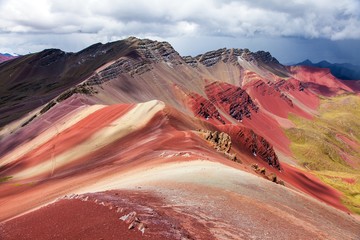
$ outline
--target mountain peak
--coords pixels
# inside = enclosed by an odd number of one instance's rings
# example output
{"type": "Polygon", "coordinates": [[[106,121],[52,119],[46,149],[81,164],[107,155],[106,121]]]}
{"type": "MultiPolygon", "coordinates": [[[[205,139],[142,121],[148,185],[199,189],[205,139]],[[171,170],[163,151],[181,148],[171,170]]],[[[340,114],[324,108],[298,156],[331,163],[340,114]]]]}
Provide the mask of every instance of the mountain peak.
{"type": "Polygon", "coordinates": [[[295,65],[303,65],[307,66],[311,65],[309,66],[313,65],[312,61],[308,59],[307,59],[302,62],[295,65]]]}
{"type": "Polygon", "coordinates": [[[212,51],[207,52],[203,54],[198,55],[192,59],[192,58],[188,56],[184,57],[186,62],[193,62],[195,60],[203,64],[208,67],[213,65],[220,61],[222,61],[225,63],[229,61],[232,62],[238,62],[239,57],[244,60],[248,62],[256,63],[271,64],[280,64],[278,60],[272,56],[269,52],[263,51],[252,52],[246,48],[243,49],[239,48],[230,48],[232,49],[224,48],[220,48],[220,49],[212,51]]]}

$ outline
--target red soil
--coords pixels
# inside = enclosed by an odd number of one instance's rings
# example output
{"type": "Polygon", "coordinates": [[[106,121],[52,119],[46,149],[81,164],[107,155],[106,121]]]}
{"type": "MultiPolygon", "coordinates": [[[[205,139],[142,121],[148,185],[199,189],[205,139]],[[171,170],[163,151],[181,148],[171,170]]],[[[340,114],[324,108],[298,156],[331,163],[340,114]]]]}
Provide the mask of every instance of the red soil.
{"type": "Polygon", "coordinates": [[[216,125],[221,124],[227,123],[228,121],[222,117],[218,110],[214,105],[214,104],[204,97],[197,93],[186,90],[178,85],[174,84],[172,89],[177,99],[182,102],[183,105],[190,109],[194,116],[199,118],[204,119],[216,125]]]}
{"type": "Polygon", "coordinates": [[[23,183],[19,186],[15,187],[13,182],[2,184],[0,194],[0,219],[7,218],[28,210],[52,199],[73,188],[84,183],[89,184],[111,173],[113,174],[128,171],[139,166],[148,167],[164,162],[171,161],[177,161],[176,157],[168,158],[159,156],[162,152],[178,153],[185,150],[191,153],[191,158],[186,158],[179,156],[179,160],[185,161],[193,159],[198,159],[204,157],[204,152],[209,155],[213,154],[213,149],[209,146],[200,138],[188,129],[201,129],[200,121],[181,114],[177,111],[167,107],[165,110],[157,113],[145,127],[126,136],[126,138],[119,139],[101,148],[93,150],[81,158],[75,159],[65,166],[56,168],[52,176],[48,175],[40,182],[33,182],[30,186],[23,183]],[[14,206],[14,199],[21,202],[14,206]],[[24,197],[30,201],[20,201],[24,197]],[[40,199],[34,196],[39,196],[44,199],[40,199]],[[93,173],[97,176],[90,177],[93,173]],[[42,196],[46,192],[47,197],[42,196]],[[79,177],[79,180],[72,179],[79,177]],[[178,114],[173,114],[174,110],[178,114]],[[70,187],[68,181],[71,181],[70,187]]]}
{"type": "Polygon", "coordinates": [[[256,134],[264,137],[275,147],[279,150],[289,155],[291,155],[289,147],[290,142],[283,132],[278,122],[268,115],[258,107],[251,97],[247,93],[239,87],[226,83],[218,82],[214,82],[206,86],[206,93],[210,100],[230,116],[237,120],[243,125],[251,129],[253,129],[256,134]]]}
{"type": "Polygon", "coordinates": [[[319,93],[323,95],[330,96],[335,95],[341,91],[345,91],[352,92],[352,89],[336,78],[332,75],[329,69],[319,68],[307,66],[294,66],[289,68],[290,72],[292,73],[293,77],[303,82],[308,83],[307,87],[308,86],[319,93]]]}
{"type": "Polygon", "coordinates": [[[326,175],[327,178],[335,179],[339,179],[344,182],[350,184],[354,184],[356,183],[356,179],[352,178],[348,178],[333,176],[326,175]]]}
{"type": "MultiPolygon", "coordinates": [[[[110,192],[84,195],[77,199],[64,199],[35,211],[8,221],[0,225],[0,235],[2,240],[19,239],[83,239],[160,239],[187,239],[188,233],[182,229],[178,221],[170,218],[161,207],[163,204],[160,199],[146,192],[114,191],[110,192]],[[131,222],[120,220],[119,218],[131,212],[136,212],[136,217],[140,220],[133,229],[128,229],[131,222]],[[140,221],[145,228],[143,234],[138,229],[140,221]]],[[[167,213],[172,209],[166,209],[167,213]]]]}
{"type": "Polygon", "coordinates": [[[112,105],[101,109],[93,113],[80,121],[65,131],[60,133],[46,143],[23,156],[12,163],[10,169],[5,168],[2,172],[2,174],[10,175],[22,168],[24,169],[35,165],[43,161],[51,159],[52,156],[56,156],[81,143],[87,139],[93,134],[124,114],[131,109],[133,105],[120,104],[118,105],[112,105]]]}
{"type": "Polygon", "coordinates": [[[280,164],[277,156],[276,155],[274,150],[270,144],[262,137],[258,135],[252,130],[245,127],[233,125],[226,125],[222,126],[218,126],[220,130],[229,134],[232,140],[233,146],[241,150],[242,151],[246,151],[250,154],[261,157],[260,158],[271,166],[280,169],[280,164]]]}
{"type": "Polygon", "coordinates": [[[211,122],[215,124],[219,124],[220,123],[225,124],[225,121],[221,116],[219,112],[216,107],[212,104],[212,102],[203,97],[197,93],[191,92],[189,95],[189,99],[188,104],[196,117],[199,117],[210,121],[211,122]]]}
{"type": "MultiPolygon", "coordinates": [[[[140,166],[145,166],[150,167],[166,161],[181,161],[181,157],[165,158],[159,158],[159,153],[164,151],[177,152],[182,151],[185,149],[191,153],[192,157],[188,159],[182,159],[182,161],[189,161],[200,158],[205,158],[216,154],[202,140],[188,129],[194,130],[210,124],[199,120],[193,119],[171,108],[166,108],[162,111],[158,112],[144,128],[129,134],[126,138],[117,140],[110,144],[88,154],[80,159],[76,159],[70,164],[55,172],[60,174],[51,181],[56,181],[59,185],[58,189],[63,189],[69,184],[73,185],[82,184],[91,184],[107,174],[119,173],[140,166]],[[76,182],[71,177],[83,176],[81,182],[78,178],[76,182]]],[[[284,168],[282,163],[284,170],[283,175],[279,175],[287,182],[304,192],[309,194],[342,210],[346,211],[346,208],[342,206],[339,199],[340,195],[332,189],[322,184],[315,178],[289,166],[284,168]]],[[[17,193],[11,196],[11,191],[2,191],[2,196],[9,196],[2,199],[4,204],[1,215],[5,212],[5,218],[24,211],[30,209],[40,203],[31,202],[31,198],[28,198],[30,202],[15,204],[14,199],[19,200],[26,196],[33,196],[46,193],[47,195],[58,196],[61,194],[54,186],[54,182],[48,181],[40,184],[35,192],[32,187],[15,189],[17,193]],[[13,211],[4,209],[12,205],[13,211]],[[23,190],[24,192],[18,193],[23,190]]],[[[273,153],[271,146],[265,145],[261,145],[263,139],[258,135],[255,139],[256,144],[263,147],[264,153],[269,153],[269,155],[264,155],[265,159],[273,153]]],[[[118,105],[110,115],[118,111],[124,111],[127,109],[119,107],[124,105],[118,105]]],[[[231,135],[232,128],[238,130],[237,126],[233,126],[228,129],[231,135]]],[[[240,134],[238,139],[233,141],[245,141],[246,137],[242,140],[240,134]]],[[[244,146],[251,146],[251,142],[244,142],[244,146]]],[[[96,127],[97,123],[94,118],[94,122],[91,126],[96,127]]],[[[257,119],[255,117],[247,121],[252,122],[257,119]]],[[[266,116],[260,113],[253,116],[266,116]]],[[[79,129],[74,129],[74,131],[81,131],[81,125],[79,129]]],[[[251,136],[251,132],[247,132],[247,136],[251,136]]],[[[109,115],[100,115],[107,118],[109,115]]],[[[232,134],[238,134],[237,130],[232,134]]],[[[265,125],[264,130],[269,126],[265,125]]],[[[6,186],[2,190],[7,189],[6,186]]]]}
{"type": "Polygon", "coordinates": [[[227,83],[221,82],[214,82],[206,85],[205,90],[207,96],[212,104],[213,103],[225,111],[228,115],[237,120],[240,121],[245,118],[251,118],[251,115],[257,112],[258,108],[253,101],[249,95],[241,88],[227,83]]]}
{"type": "MultiPolygon", "coordinates": [[[[74,160],[66,166],[57,170],[59,172],[73,173],[80,170],[89,169],[99,167],[105,164],[115,163],[121,167],[131,168],[140,164],[147,164],[145,160],[139,160],[144,156],[148,159],[152,159],[158,157],[160,151],[171,149],[173,151],[193,151],[195,152],[201,150],[206,145],[203,141],[188,129],[194,130],[201,128],[200,124],[188,119],[188,117],[178,114],[179,112],[171,108],[167,108],[162,111],[158,112],[147,124],[144,128],[140,129],[129,134],[125,138],[121,138],[103,147],[93,151],[86,155],[74,160]],[[172,111],[176,111],[175,115],[172,111]]],[[[154,161],[149,164],[155,164],[154,161]]]]}
{"type": "MultiPolygon", "coordinates": [[[[256,102],[260,103],[262,107],[270,113],[278,116],[284,118],[288,118],[289,113],[293,113],[299,116],[307,118],[311,118],[311,113],[306,112],[302,109],[294,102],[287,96],[289,95],[300,98],[295,98],[302,103],[302,100],[310,95],[302,92],[297,89],[293,89],[288,86],[294,87],[296,86],[287,83],[279,87],[274,84],[268,84],[262,81],[259,81],[245,87],[247,91],[256,102]],[[282,88],[287,91],[282,91],[281,87],[282,88]]],[[[307,106],[316,107],[317,105],[316,96],[315,96],[310,100],[304,101],[307,106]]]]}
{"type": "Polygon", "coordinates": [[[68,114],[70,114],[80,108],[90,103],[90,101],[85,98],[84,95],[76,94],[65,100],[59,104],[57,104],[43,115],[36,118],[25,127],[20,128],[15,132],[5,137],[0,140],[0,157],[13,150],[18,146],[25,141],[29,140],[34,138],[40,134],[45,130],[51,128],[56,128],[51,124],[59,121],[63,117],[68,114]]]}
{"type": "Polygon", "coordinates": [[[243,125],[249,128],[254,130],[258,135],[262,136],[274,146],[277,149],[289,156],[293,155],[290,150],[290,140],[286,136],[283,131],[278,122],[264,112],[260,109],[258,113],[252,115],[251,119],[245,118],[242,122],[243,125]]]}
{"type": "Polygon", "coordinates": [[[359,144],[345,136],[341,134],[336,134],[337,139],[338,138],[346,144],[355,150],[360,148],[359,144]]]}
{"type": "Polygon", "coordinates": [[[318,96],[304,86],[305,85],[298,80],[293,78],[290,79],[286,80],[286,84],[280,87],[282,91],[283,90],[287,92],[298,101],[311,109],[315,110],[319,107],[320,103],[320,100],[318,96]],[[289,85],[295,86],[295,89],[292,88],[288,89],[289,85]],[[299,90],[302,89],[301,91],[299,90]]]}
{"type": "Polygon", "coordinates": [[[342,194],[338,191],[329,186],[328,186],[323,183],[317,178],[309,173],[307,173],[289,165],[285,163],[282,163],[281,167],[285,170],[281,173],[280,177],[288,183],[300,190],[328,204],[343,211],[347,212],[349,211],[341,202],[341,198],[342,194]]]}
{"type": "Polygon", "coordinates": [[[7,56],[0,54],[0,63],[10,60],[16,58],[16,56],[7,56]]]}
{"type": "Polygon", "coordinates": [[[356,183],[356,179],[350,178],[341,178],[343,182],[345,182],[351,184],[355,184],[356,183]]]}

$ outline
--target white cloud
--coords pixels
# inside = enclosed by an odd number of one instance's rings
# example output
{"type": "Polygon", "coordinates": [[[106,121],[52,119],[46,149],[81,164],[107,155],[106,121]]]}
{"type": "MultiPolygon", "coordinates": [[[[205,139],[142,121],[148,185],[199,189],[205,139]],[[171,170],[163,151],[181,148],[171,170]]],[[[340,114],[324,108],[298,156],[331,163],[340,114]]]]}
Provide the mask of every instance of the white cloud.
{"type": "Polygon", "coordinates": [[[84,47],[93,41],[104,41],[118,39],[125,36],[135,35],[140,37],[152,36],[162,39],[203,36],[228,36],[236,38],[253,37],[286,37],[319,38],[335,40],[352,39],[360,39],[360,5],[359,0],[344,0],[338,1],[318,0],[238,0],[171,0],[134,0],[130,1],[120,0],[31,0],[0,0],[0,39],[2,48],[11,48],[11,43],[14,51],[19,51],[23,48],[34,49],[38,46],[48,46],[61,47],[67,50],[73,50],[80,45],[84,47]],[[6,39],[15,39],[19,39],[6,44],[6,39]],[[71,42],[81,40],[83,44],[71,42]],[[59,39],[65,40],[59,44],[59,39]]]}

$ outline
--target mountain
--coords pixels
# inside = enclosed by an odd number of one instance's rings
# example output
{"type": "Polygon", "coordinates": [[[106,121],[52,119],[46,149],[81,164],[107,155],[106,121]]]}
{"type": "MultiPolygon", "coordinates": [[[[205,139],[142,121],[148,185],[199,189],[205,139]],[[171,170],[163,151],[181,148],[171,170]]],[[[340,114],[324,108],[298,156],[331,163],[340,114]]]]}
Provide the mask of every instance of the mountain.
{"type": "Polygon", "coordinates": [[[4,54],[0,53],[0,63],[10,60],[14,58],[15,58],[17,57],[10,54],[6,53],[4,54]]]}
{"type": "Polygon", "coordinates": [[[31,239],[67,238],[86,239],[262,239],[267,238],[290,239],[356,239],[360,234],[360,204],[357,190],[360,185],[360,128],[359,91],[334,77],[329,70],[305,66],[282,66],[270,53],[262,51],[252,52],[247,49],[220,49],[195,56],[181,56],[169,43],[131,37],[121,41],[104,44],[96,44],[77,53],[67,53],[57,49],[50,49],[24,56],[0,64],[0,222],[0,239],[20,239],[25,236],[31,239]]]}
{"type": "Polygon", "coordinates": [[[326,68],[330,69],[332,75],[333,75],[339,79],[346,80],[360,80],[360,66],[355,65],[347,63],[341,63],[343,64],[335,63],[330,63],[326,61],[321,61],[317,63],[313,63],[309,60],[306,60],[302,62],[294,65],[309,66],[317,67],[322,68],[326,68]]]}

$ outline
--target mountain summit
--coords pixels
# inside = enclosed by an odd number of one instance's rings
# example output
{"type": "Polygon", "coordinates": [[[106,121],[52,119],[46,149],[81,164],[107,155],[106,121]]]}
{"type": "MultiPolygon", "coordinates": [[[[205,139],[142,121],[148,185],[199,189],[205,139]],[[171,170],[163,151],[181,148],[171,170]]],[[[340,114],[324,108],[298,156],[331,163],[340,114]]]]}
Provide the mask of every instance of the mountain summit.
{"type": "Polygon", "coordinates": [[[97,43],[77,53],[67,53],[57,49],[48,49],[41,52],[23,56],[0,64],[0,239],[20,239],[25,236],[34,239],[67,238],[100,239],[251,239],[255,238],[354,239],[360,235],[360,205],[356,191],[360,183],[360,155],[359,92],[355,86],[333,76],[329,70],[308,66],[283,66],[270,53],[262,51],[252,52],[247,49],[220,49],[195,56],[181,56],[169,43],[131,37],[124,40],[105,44],[97,43]]]}

